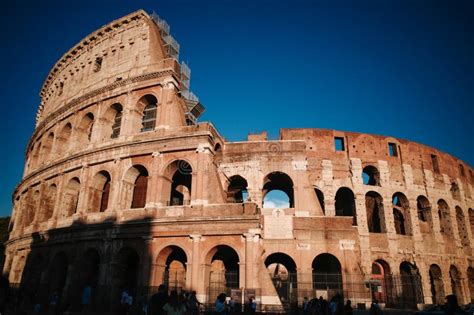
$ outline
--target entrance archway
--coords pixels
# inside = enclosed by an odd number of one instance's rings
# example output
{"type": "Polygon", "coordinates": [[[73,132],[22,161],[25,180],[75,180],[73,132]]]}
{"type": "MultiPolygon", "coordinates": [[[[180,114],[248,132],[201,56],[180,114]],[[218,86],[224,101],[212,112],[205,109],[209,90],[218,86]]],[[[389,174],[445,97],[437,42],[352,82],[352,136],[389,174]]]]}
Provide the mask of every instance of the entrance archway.
{"type": "Polygon", "coordinates": [[[163,284],[170,290],[174,290],[179,292],[185,289],[186,283],[187,256],[183,249],[175,245],[171,245],[166,247],[159,252],[156,263],[156,268],[157,268],[155,272],[158,278],[158,284],[163,284]]]}
{"type": "Polygon", "coordinates": [[[209,283],[208,291],[210,301],[213,301],[221,293],[226,293],[229,297],[232,289],[239,289],[239,257],[236,251],[228,245],[218,245],[209,251],[207,255],[206,261],[208,265],[209,283]]]}
{"type": "Polygon", "coordinates": [[[430,281],[430,288],[432,296],[433,304],[444,304],[445,300],[445,294],[444,287],[441,270],[439,266],[433,263],[430,267],[429,271],[430,281]]]}
{"type": "Polygon", "coordinates": [[[330,299],[337,294],[343,295],[343,287],[341,265],[339,261],[336,257],[328,253],[324,253],[319,255],[314,259],[312,263],[313,277],[313,289],[316,290],[317,296],[326,295],[327,298],[330,299]]]}
{"type": "Polygon", "coordinates": [[[278,252],[270,255],[265,259],[265,265],[271,277],[274,286],[283,305],[287,307],[292,306],[298,303],[297,280],[297,271],[296,264],[290,256],[286,254],[278,252]]]}

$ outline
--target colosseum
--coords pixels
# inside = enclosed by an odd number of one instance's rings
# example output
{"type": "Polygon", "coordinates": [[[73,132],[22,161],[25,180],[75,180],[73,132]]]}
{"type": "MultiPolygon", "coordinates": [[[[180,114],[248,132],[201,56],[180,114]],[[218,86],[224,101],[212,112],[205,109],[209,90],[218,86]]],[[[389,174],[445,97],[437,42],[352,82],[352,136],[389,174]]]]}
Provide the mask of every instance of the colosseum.
{"type": "Polygon", "coordinates": [[[11,284],[22,289],[31,300],[47,301],[54,292],[73,309],[79,307],[83,287],[91,286],[94,309],[106,312],[119,304],[121,290],[128,289],[136,301],[147,299],[161,283],[175,290],[195,290],[201,303],[212,303],[221,291],[239,303],[254,296],[260,310],[282,310],[300,306],[304,298],[342,296],[362,308],[377,298],[383,307],[416,309],[431,304],[443,303],[446,295],[455,294],[463,305],[474,300],[474,177],[472,166],[448,154],[421,144],[386,136],[322,129],[280,129],[279,140],[267,140],[267,133],[249,134],[247,141],[229,142],[208,122],[197,122],[205,108],[189,89],[190,68],[179,60],[179,45],[170,34],[169,24],[158,16],[139,10],[105,25],[84,38],[60,58],[49,73],[41,89],[35,130],[27,146],[24,173],[13,194],[13,207],[4,271],[11,284]],[[276,204],[270,197],[273,192],[285,197],[285,204],[276,204]]]}

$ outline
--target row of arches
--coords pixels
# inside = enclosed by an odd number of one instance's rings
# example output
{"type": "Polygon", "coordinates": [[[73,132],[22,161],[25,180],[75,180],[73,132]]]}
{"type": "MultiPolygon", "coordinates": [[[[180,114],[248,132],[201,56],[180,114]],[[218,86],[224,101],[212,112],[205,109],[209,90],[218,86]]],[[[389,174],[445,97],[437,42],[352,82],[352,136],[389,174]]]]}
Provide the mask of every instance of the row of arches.
{"type": "MultiPolygon", "coordinates": [[[[124,109],[121,103],[114,103],[107,108],[102,114],[98,114],[96,110],[89,111],[85,110],[80,113],[80,119],[75,121],[71,118],[67,119],[57,131],[52,131],[37,140],[30,150],[28,157],[28,168],[30,169],[57,158],[65,156],[68,152],[68,149],[74,144],[75,148],[82,148],[91,142],[96,141],[105,141],[109,139],[117,138],[121,135],[122,127],[122,121],[126,121],[127,116],[124,116],[124,109]]],[[[148,94],[139,99],[136,106],[136,110],[141,113],[141,125],[137,127],[137,131],[144,132],[154,130],[156,125],[158,100],[154,95],[148,94]]]]}

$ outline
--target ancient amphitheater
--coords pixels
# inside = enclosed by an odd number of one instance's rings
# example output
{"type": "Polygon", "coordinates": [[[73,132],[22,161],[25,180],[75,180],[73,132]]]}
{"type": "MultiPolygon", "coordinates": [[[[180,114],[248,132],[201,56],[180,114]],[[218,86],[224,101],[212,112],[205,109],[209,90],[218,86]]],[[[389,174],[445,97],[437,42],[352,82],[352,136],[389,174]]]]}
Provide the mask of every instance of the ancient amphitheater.
{"type": "Polygon", "coordinates": [[[92,286],[93,304],[98,309],[113,309],[123,288],[128,288],[138,302],[164,283],[171,289],[196,290],[201,302],[213,302],[218,293],[225,292],[239,301],[254,295],[261,310],[295,307],[305,297],[342,295],[360,306],[377,297],[386,307],[421,307],[426,304],[443,303],[445,295],[455,293],[463,304],[474,300],[474,175],[471,167],[453,156],[424,145],[391,137],[323,129],[281,129],[279,140],[267,140],[266,134],[250,134],[247,141],[229,142],[209,123],[197,121],[204,108],[189,90],[190,69],[178,60],[179,46],[170,34],[168,24],[156,15],[140,10],[112,22],[84,38],[58,60],[43,83],[35,130],[27,146],[24,175],[13,194],[14,204],[4,270],[12,284],[22,288],[30,300],[46,301],[54,291],[73,308],[79,304],[81,292],[86,285],[92,286]],[[286,207],[272,208],[267,196],[278,190],[289,200],[286,207]]]}

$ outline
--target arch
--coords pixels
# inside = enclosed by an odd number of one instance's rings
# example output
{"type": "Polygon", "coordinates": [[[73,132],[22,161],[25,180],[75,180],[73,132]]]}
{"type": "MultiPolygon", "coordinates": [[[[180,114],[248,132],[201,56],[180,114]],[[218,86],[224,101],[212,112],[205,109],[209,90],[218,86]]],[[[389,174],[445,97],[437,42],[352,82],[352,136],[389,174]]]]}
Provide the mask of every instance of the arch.
{"type": "Polygon", "coordinates": [[[364,167],[362,173],[363,184],[365,185],[376,186],[381,186],[380,181],[380,174],[378,170],[375,166],[371,165],[367,165],[369,166],[364,167]]]}
{"type": "Polygon", "coordinates": [[[170,179],[170,183],[168,187],[169,191],[169,199],[167,203],[172,206],[179,205],[189,205],[191,200],[192,184],[192,167],[187,160],[176,160],[169,164],[165,171],[165,175],[170,179]]]}
{"type": "Polygon", "coordinates": [[[315,257],[312,263],[313,277],[313,289],[318,290],[327,290],[328,297],[343,293],[342,275],[342,271],[340,262],[334,255],[327,253],[322,253],[315,257]]]}
{"type": "Polygon", "coordinates": [[[107,133],[108,137],[112,139],[117,138],[120,136],[121,131],[121,127],[123,112],[123,108],[121,104],[119,103],[113,103],[108,109],[104,116],[106,123],[105,122],[105,127],[108,132],[107,133]]]}
{"type": "Polygon", "coordinates": [[[461,196],[459,186],[454,180],[451,184],[450,191],[453,199],[459,201],[461,200],[461,196]]]}
{"type": "Polygon", "coordinates": [[[386,261],[381,259],[376,259],[372,264],[371,280],[370,283],[372,295],[372,300],[376,299],[377,300],[382,303],[386,303],[389,302],[389,297],[392,297],[394,289],[389,265],[386,261]]]}
{"type": "Polygon", "coordinates": [[[158,255],[156,261],[156,268],[155,272],[160,279],[159,283],[165,284],[168,289],[179,291],[184,290],[186,283],[187,256],[185,252],[181,247],[174,245],[169,245],[161,250],[158,255]]]}
{"type": "Polygon", "coordinates": [[[452,292],[456,296],[458,301],[462,302],[464,299],[462,287],[462,281],[460,273],[455,265],[451,265],[449,271],[451,284],[452,292]]]}
{"type": "Polygon", "coordinates": [[[57,156],[65,154],[68,150],[70,139],[72,132],[72,126],[69,122],[64,125],[59,133],[57,138],[56,141],[57,144],[55,148],[55,152],[57,156]]]}
{"type": "Polygon", "coordinates": [[[221,154],[222,152],[222,147],[220,143],[216,143],[214,147],[214,152],[217,154],[221,154]]]}
{"type": "Polygon", "coordinates": [[[454,236],[451,219],[449,206],[448,205],[445,200],[441,199],[437,202],[438,208],[438,213],[440,224],[440,232],[446,235],[447,236],[454,236]]]}
{"type": "Polygon", "coordinates": [[[357,225],[356,214],[355,198],[354,194],[350,188],[344,187],[340,187],[336,193],[335,200],[335,204],[336,216],[353,216],[353,225],[357,225]]]}
{"type": "Polygon", "coordinates": [[[281,302],[285,305],[292,305],[297,304],[297,286],[298,282],[297,275],[297,267],[295,261],[287,254],[280,252],[275,252],[266,257],[265,264],[270,275],[273,283],[281,302]]]}
{"type": "Polygon", "coordinates": [[[209,293],[211,299],[223,292],[230,296],[230,290],[233,289],[239,288],[239,277],[240,273],[239,268],[239,255],[232,247],[225,245],[217,245],[208,252],[206,256],[206,260],[209,283],[209,293]]]}
{"type": "Polygon", "coordinates": [[[148,171],[144,166],[137,164],[128,169],[124,176],[122,184],[122,191],[125,205],[123,206],[130,208],[141,208],[145,207],[146,203],[147,190],[148,186],[148,171]]]}
{"type": "Polygon", "coordinates": [[[432,215],[431,210],[431,206],[429,201],[425,196],[421,195],[417,197],[417,214],[419,221],[428,223],[426,229],[424,226],[420,225],[421,231],[424,232],[428,232],[432,229],[433,225],[432,215]]]}
{"type": "Polygon", "coordinates": [[[459,235],[462,245],[466,247],[470,247],[470,242],[469,238],[465,219],[463,211],[459,206],[455,206],[456,213],[456,217],[459,235]]]}
{"type": "Polygon", "coordinates": [[[474,237],[474,209],[470,208],[469,207],[468,212],[469,218],[471,230],[471,235],[473,235],[474,237]]]}
{"type": "Polygon", "coordinates": [[[70,216],[76,213],[78,209],[78,205],[80,190],[80,186],[81,186],[79,178],[75,177],[71,179],[70,179],[68,183],[65,188],[63,200],[63,204],[65,211],[65,213],[63,213],[63,216],[70,216]]]}
{"type": "Polygon", "coordinates": [[[467,270],[467,277],[470,294],[470,300],[472,304],[474,301],[474,268],[472,267],[468,267],[467,270]]]}
{"type": "Polygon", "coordinates": [[[423,303],[423,296],[421,282],[421,277],[419,273],[418,268],[414,265],[404,260],[400,265],[400,280],[402,291],[402,295],[400,301],[403,306],[409,308],[416,308],[417,303],[423,303]]]}
{"type": "Polygon", "coordinates": [[[248,184],[246,180],[247,179],[245,179],[239,175],[235,175],[229,178],[229,183],[227,189],[227,202],[232,203],[242,203],[247,201],[248,197],[248,184]]]}
{"type": "Polygon", "coordinates": [[[57,188],[56,184],[52,183],[54,184],[49,185],[43,197],[43,207],[42,211],[43,217],[42,215],[42,220],[45,221],[49,220],[53,216],[57,195],[57,188]]]}
{"type": "Polygon", "coordinates": [[[142,125],[141,132],[151,131],[155,129],[157,117],[157,101],[156,97],[150,94],[147,94],[139,99],[138,104],[139,102],[139,107],[143,108],[142,117],[142,125]]]}
{"type": "Polygon", "coordinates": [[[26,294],[32,296],[36,295],[40,295],[38,291],[40,285],[43,272],[45,265],[45,259],[41,253],[37,253],[31,252],[26,261],[23,271],[21,282],[21,286],[25,291],[26,294]]]}
{"type": "Polygon", "coordinates": [[[26,215],[24,218],[24,227],[28,226],[33,223],[35,216],[36,210],[38,205],[40,193],[38,189],[36,189],[32,192],[28,192],[26,198],[26,215]]]}
{"type": "Polygon", "coordinates": [[[89,211],[94,212],[104,212],[108,208],[109,202],[110,191],[111,183],[111,179],[110,174],[106,171],[102,170],[93,177],[90,189],[90,206],[89,211]]]}
{"type": "Polygon", "coordinates": [[[41,139],[38,139],[35,144],[32,150],[31,154],[30,163],[31,167],[35,167],[38,166],[40,155],[41,143],[41,139]]]}
{"type": "Polygon", "coordinates": [[[293,209],[294,205],[294,193],[293,182],[291,178],[287,174],[282,172],[277,171],[269,174],[265,177],[263,183],[264,183],[262,192],[263,202],[263,208],[275,208],[284,207],[287,205],[280,206],[274,201],[269,198],[268,194],[274,191],[278,191],[286,195],[288,202],[288,207],[293,209]]]}
{"type": "Polygon", "coordinates": [[[71,287],[71,296],[81,296],[85,288],[88,287],[90,288],[91,296],[91,303],[95,304],[100,301],[97,295],[98,292],[97,287],[99,284],[100,272],[100,268],[101,260],[99,252],[94,248],[89,248],[84,251],[81,254],[74,269],[75,270],[74,275],[73,285],[71,287]]]}
{"type": "Polygon", "coordinates": [[[318,201],[323,212],[324,215],[325,213],[325,205],[324,194],[319,188],[315,187],[314,190],[318,201]]]}
{"type": "Polygon", "coordinates": [[[116,292],[115,296],[119,296],[119,292],[121,292],[125,289],[128,289],[130,294],[133,296],[136,292],[135,292],[138,285],[138,275],[140,263],[140,258],[136,251],[130,247],[122,247],[115,256],[114,275],[113,280],[114,284],[114,288],[116,292]]]}
{"type": "Polygon", "coordinates": [[[392,195],[392,200],[393,214],[394,218],[395,230],[397,234],[404,235],[412,235],[411,223],[410,210],[410,206],[407,197],[402,193],[398,192],[392,195]]]}
{"type": "Polygon", "coordinates": [[[436,264],[432,264],[430,267],[429,271],[430,283],[430,287],[432,296],[433,304],[444,304],[445,298],[444,284],[443,281],[441,268],[436,264]]]}
{"type": "Polygon", "coordinates": [[[372,233],[386,233],[384,221],[383,198],[377,193],[373,191],[366,192],[365,198],[367,218],[368,230],[372,233]]]}
{"type": "Polygon", "coordinates": [[[50,265],[48,274],[49,292],[50,292],[49,297],[54,291],[61,297],[65,292],[65,286],[68,275],[68,271],[69,263],[67,255],[63,252],[58,252],[54,257],[50,265]]]}
{"type": "Polygon", "coordinates": [[[43,142],[41,151],[42,151],[41,155],[42,157],[42,161],[45,162],[49,160],[50,158],[50,153],[51,155],[54,139],[54,133],[52,132],[50,132],[48,136],[43,142]]]}
{"type": "Polygon", "coordinates": [[[88,112],[88,113],[84,115],[77,129],[77,141],[79,146],[88,144],[91,141],[93,128],[94,124],[94,114],[90,112],[88,112]]]}

